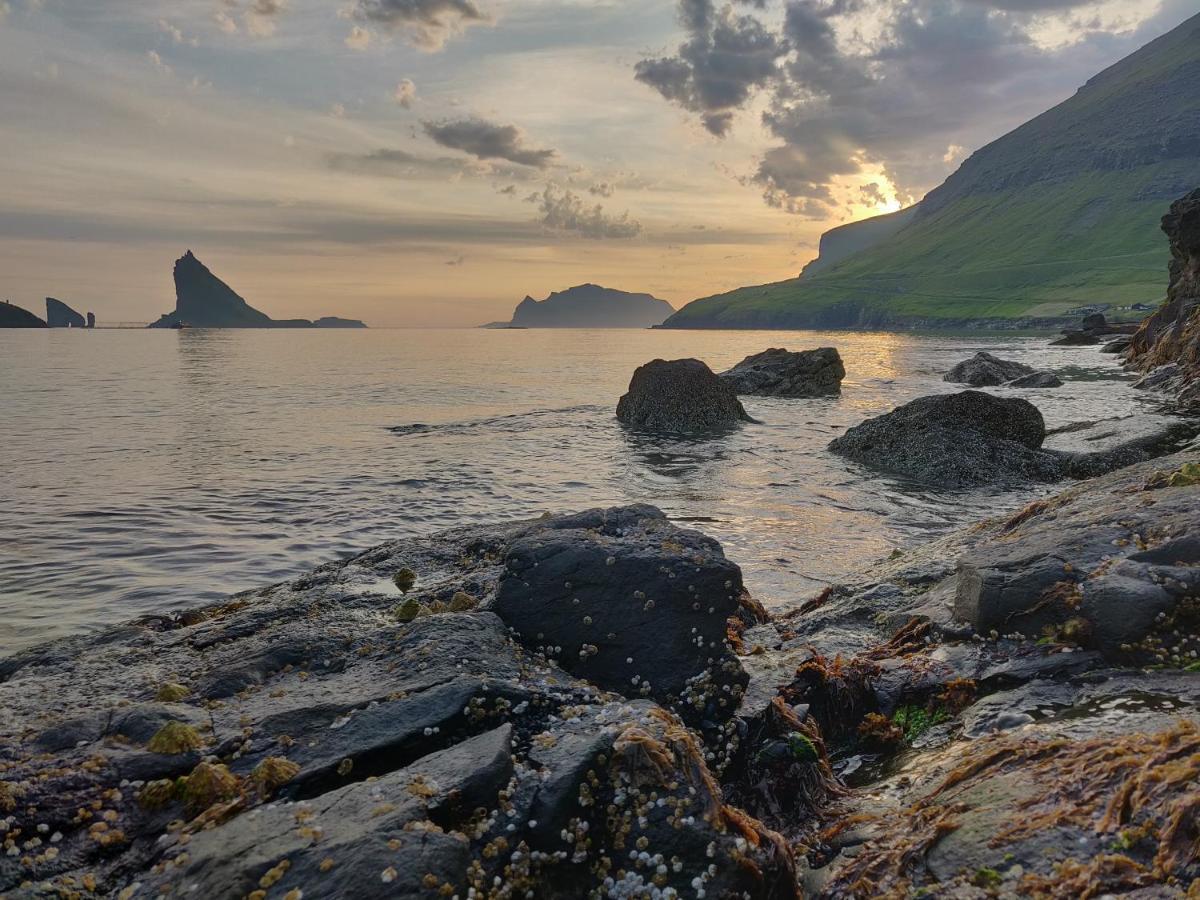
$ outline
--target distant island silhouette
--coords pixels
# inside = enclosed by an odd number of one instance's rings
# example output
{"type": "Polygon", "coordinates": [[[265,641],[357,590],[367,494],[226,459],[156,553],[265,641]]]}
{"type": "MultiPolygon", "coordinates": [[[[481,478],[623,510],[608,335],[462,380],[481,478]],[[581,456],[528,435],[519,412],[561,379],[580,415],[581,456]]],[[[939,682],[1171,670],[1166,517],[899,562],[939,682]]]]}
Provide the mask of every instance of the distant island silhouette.
{"type": "Polygon", "coordinates": [[[30,312],[5,300],[0,302],[0,328],[47,328],[47,323],[31,312],[30,312]]]}
{"type": "Polygon", "coordinates": [[[552,293],[544,300],[538,301],[527,295],[517,307],[510,322],[494,322],[480,327],[497,329],[510,328],[648,328],[661,324],[675,310],[668,302],[644,293],[630,293],[589,283],[552,293]]]}
{"type": "Polygon", "coordinates": [[[362,321],[331,316],[312,321],[305,319],[276,320],[251,306],[227,284],[216,276],[188,250],[175,264],[176,306],[174,311],[163,315],[148,328],[176,328],[191,327],[214,328],[367,328],[362,321]]]}

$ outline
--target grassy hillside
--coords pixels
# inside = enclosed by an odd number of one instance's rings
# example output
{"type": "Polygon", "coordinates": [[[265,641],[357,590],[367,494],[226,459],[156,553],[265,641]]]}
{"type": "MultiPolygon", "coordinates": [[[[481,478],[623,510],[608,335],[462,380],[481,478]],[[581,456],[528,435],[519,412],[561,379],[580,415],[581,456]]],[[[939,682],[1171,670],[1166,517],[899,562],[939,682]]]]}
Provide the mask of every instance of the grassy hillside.
{"type": "Polygon", "coordinates": [[[886,229],[873,241],[864,222],[863,250],[808,268],[802,277],[697,300],[667,321],[670,327],[760,327],[938,325],[977,319],[1052,318],[1080,304],[1156,302],[1164,292],[1168,251],[1157,224],[1172,200],[1200,184],[1200,15],[1092,79],[1074,97],[976,153],[923,201],[901,229],[886,229]]]}

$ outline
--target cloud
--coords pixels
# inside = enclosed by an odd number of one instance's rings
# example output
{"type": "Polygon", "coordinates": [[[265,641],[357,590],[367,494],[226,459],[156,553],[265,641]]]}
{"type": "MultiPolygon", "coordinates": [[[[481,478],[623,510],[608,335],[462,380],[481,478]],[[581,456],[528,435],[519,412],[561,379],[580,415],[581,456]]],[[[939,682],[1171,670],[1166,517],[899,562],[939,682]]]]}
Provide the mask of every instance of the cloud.
{"type": "Polygon", "coordinates": [[[449,38],[461,34],[471,25],[491,24],[492,18],[480,9],[473,0],[356,0],[347,13],[350,17],[369,27],[378,27],[390,34],[398,34],[414,46],[427,51],[440,50],[449,38]]]}
{"type": "Polygon", "coordinates": [[[345,38],[344,43],[348,48],[356,50],[364,50],[368,48],[372,40],[373,35],[371,31],[360,26],[353,26],[349,35],[345,38]]]}
{"type": "Polygon", "coordinates": [[[615,186],[607,182],[603,182],[592,185],[588,187],[588,192],[593,195],[608,198],[612,196],[615,192],[615,186]]]}
{"type": "MultiPolygon", "coordinates": [[[[811,218],[827,215],[848,198],[844,179],[866,172],[885,174],[901,201],[913,200],[943,179],[967,147],[978,147],[1043,110],[1056,97],[1065,97],[1113,57],[1117,36],[1093,25],[1075,21],[1062,11],[1082,4],[1071,0],[785,0],[782,19],[768,26],[758,13],[761,3],[715,5],[714,0],[679,0],[678,13],[688,37],[675,56],[644,60],[635,66],[635,78],[654,87],[667,101],[697,114],[712,134],[727,135],[737,111],[756,98],[766,101],[760,121],[777,143],[759,157],[753,175],[743,181],[757,185],[768,205],[811,218]],[[1070,39],[1053,49],[1039,45],[1033,30],[1057,9],[1070,39]]],[[[1134,33],[1128,28],[1121,40],[1132,44],[1134,33]]]]}
{"type": "Polygon", "coordinates": [[[400,81],[397,86],[394,93],[394,101],[400,106],[405,109],[411,109],[417,98],[417,92],[415,83],[411,80],[406,78],[400,81]]]}
{"type": "Polygon", "coordinates": [[[475,164],[469,161],[448,157],[429,157],[417,155],[401,149],[382,148],[365,154],[331,153],[326,156],[326,164],[335,171],[371,176],[404,179],[450,178],[476,173],[475,164]]]}
{"type": "Polygon", "coordinates": [[[167,76],[171,76],[174,74],[171,66],[164,61],[160,54],[156,51],[151,50],[147,54],[147,58],[152,66],[161,74],[167,76]]]}
{"type": "Polygon", "coordinates": [[[271,36],[275,32],[278,21],[286,10],[288,5],[288,0],[250,0],[249,5],[243,16],[243,20],[247,30],[250,34],[261,37],[271,36]]]}
{"type": "Polygon", "coordinates": [[[533,149],[525,146],[523,133],[516,126],[500,125],[476,118],[423,123],[424,130],[438,145],[465,152],[482,160],[501,159],[521,165],[544,169],[556,158],[557,152],[552,149],[533,149]]]}
{"type": "Polygon", "coordinates": [[[553,185],[549,185],[539,194],[531,195],[529,199],[540,204],[541,224],[550,229],[575,233],[583,237],[593,239],[624,239],[636,237],[642,230],[641,223],[631,220],[626,212],[617,217],[606,214],[600,204],[589,207],[579,196],[568,190],[560,191],[553,185]]]}
{"type": "Polygon", "coordinates": [[[689,36],[674,56],[643,60],[635,65],[635,79],[654,88],[667,100],[700,115],[704,127],[714,135],[723,136],[729,131],[736,111],[741,108],[755,91],[776,78],[778,61],[787,50],[781,40],[754,17],[736,14],[731,4],[716,11],[711,0],[680,0],[677,13],[689,36]]]}
{"type": "Polygon", "coordinates": [[[200,43],[194,38],[191,39],[187,38],[181,29],[164,19],[159,18],[156,24],[160,31],[169,36],[175,44],[187,44],[194,47],[200,43]]]}

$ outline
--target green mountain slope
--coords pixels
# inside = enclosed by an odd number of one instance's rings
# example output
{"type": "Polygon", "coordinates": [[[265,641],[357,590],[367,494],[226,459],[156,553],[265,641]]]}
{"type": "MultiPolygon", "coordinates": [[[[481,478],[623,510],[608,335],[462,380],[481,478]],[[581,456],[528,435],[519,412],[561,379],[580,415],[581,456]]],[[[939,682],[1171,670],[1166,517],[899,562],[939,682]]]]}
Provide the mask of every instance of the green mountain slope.
{"type": "Polygon", "coordinates": [[[979,319],[1051,319],[1080,304],[1150,302],[1161,300],[1167,256],[1157,224],[1172,200],[1200,184],[1200,16],[1195,17],[1090,80],[1075,96],[978,151],[900,223],[871,220],[832,231],[821,244],[833,247],[834,258],[814,261],[799,278],[696,300],[667,321],[666,327],[744,328],[951,325],[979,319]]]}

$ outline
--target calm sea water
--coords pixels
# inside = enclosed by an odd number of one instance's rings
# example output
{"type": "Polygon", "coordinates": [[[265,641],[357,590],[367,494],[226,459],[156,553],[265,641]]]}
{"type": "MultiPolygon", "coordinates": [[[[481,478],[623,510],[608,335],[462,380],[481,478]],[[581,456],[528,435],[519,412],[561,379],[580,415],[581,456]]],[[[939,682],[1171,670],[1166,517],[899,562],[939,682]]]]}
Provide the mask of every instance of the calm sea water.
{"type": "Polygon", "coordinates": [[[1148,401],[1127,387],[1115,362],[1091,349],[1050,349],[1043,338],[796,332],[522,331],[97,331],[0,331],[0,655],[52,638],[149,613],[181,609],[289,577],[380,542],[469,522],[501,520],[605,504],[647,501],[719,538],[768,606],[793,601],[889,552],[990,512],[1018,506],[1029,494],[946,493],[888,479],[828,454],[824,447],[840,430],[922,394],[958,389],[939,380],[950,366],[981,348],[1058,371],[1071,380],[1064,389],[1020,392],[1040,406],[1051,426],[1136,412],[1148,401]],[[761,423],[713,441],[662,440],[627,434],[613,419],[614,406],[636,366],[655,357],[697,356],[719,370],[771,345],[798,348],[837,345],[849,368],[842,398],[794,401],[747,398],[746,407],[761,423]]]}

